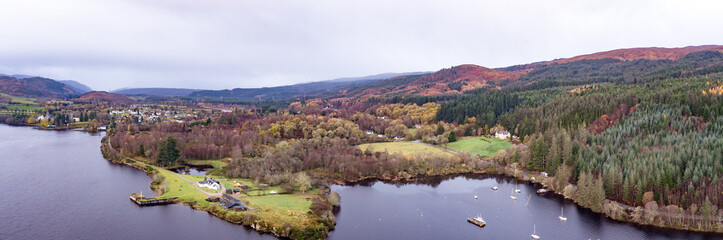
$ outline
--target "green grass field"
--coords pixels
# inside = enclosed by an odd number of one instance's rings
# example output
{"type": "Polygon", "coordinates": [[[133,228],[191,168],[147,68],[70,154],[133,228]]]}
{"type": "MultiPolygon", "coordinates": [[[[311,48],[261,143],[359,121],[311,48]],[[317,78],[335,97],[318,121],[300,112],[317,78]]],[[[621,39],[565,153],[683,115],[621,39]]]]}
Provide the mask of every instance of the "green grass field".
{"type": "Polygon", "coordinates": [[[1,96],[8,97],[12,98],[11,103],[30,104],[30,105],[37,104],[36,99],[32,98],[17,97],[5,94],[0,93],[1,96]]]}
{"type": "Polygon", "coordinates": [[[470,152],[472,154],[478,154],[484,156],[492,156],[498,151],[502,149],[506,149],[512,145],[512,143],[507,140],[500,139],[494,138],[486,138],[484,139],[490,140],[490,144],[474,151],[470,152]]]}
{"type": "Polygon", "coordinates": [[[399,153],[405,155],[413,155],[421,153],[426,154],[439,154],[449,156],[453,156],[454,154],[437,148],[420,143],[408,142],[386,142],[382,143],[374,143],[362,144],[358,146],[362,150],[366,150],[367,148],[371,148],[373,152],[382,152],[386,151],[390,153],[399,153]]]}
{"type": "MultiPolygon", "coordinates": [[[[247,203],[250,208],[256,208],[242,212],[229,211],[215,203],[204,201],[207,197],[205,194],[197,190],[193,184],[186,181],[169,170],[154,166],[149,165],[135,160],[132,164],[142,167],[151,167],[164,177],[162,185],[166,188],[166,192],[157,198],[167,198],[176,197],[179,201],[187,203],[193,203],[194,208],[211,212],[219,213],[227,219],[235,219],[232,221],[238,221],[243,215],[252,214],[258,217],[258,219],[276,228],[283,227],[285,223],[290,223],[294,228],[301,229],[315,225],[320,224],[315,216],[308,214],[311,210],[312,198],[317,197],[318,189],[312,189],[304,193],[296,192],[292,194],[271,194],[260,196],[248,196],[241,194],[238,199],[247,203]]],[[[231,179],[224,177],[215,177],[215,179],[220,181],[228,188],[233,188],[233,181],[241,182],[253,188],[257,188],[252,179],[235,178],[231,179]]],[[[181,175],[190,181],[199,181],[206,176],[196,175],[181,175]]],[[[219,160],[211,160],[211,162],[193,162],[196,163],[209,164],[215,167],[221,167],[224,163],[219,160]]],[[[277,186],[259,190],[267,193],[270,191],[275,191],[280,192],[280,188],[277,186]]],[[[210,189],[202,188],[208,192],[213,192],[210,189]]]]}
{"type": "Polygon", "coordinates": [[[22,106],[14,105],[10,105],[6,108],[13,110],[15,109],[25,111],[45,111],[45,109],[44,107],[36,106],[22,106]]]}
{"type": "Polygon", "coordinates": [[[459,152],[464,151],[469,153],[473,155],[492,156],[498,151],[502,149],[505,149],[512,145],[509,141],[501,139],[496,138],[478,137],[470,137],[468,138],[464,138],[455,142],[447,144],[447,148],[451,150],[459,152]]]}
{"type": "Polygon", "coordinates": [[[220,169],[226,167],[227,163],[224,162],[220,160],[188,160],[184,161],[188,164],[193,165],[209,165],[214,167],[212,168],[216,168],[220,169]]]}
{"type": "Polygon", "coordinates": [[[479,137],[465,137],[455,142],[449,143],[447,144],[447,148],[454,151],[460,152],[464,151],[467,152],[471,152],[478,149],[490,144],[492,142],[486,139],[483,139],[479,137]]]}
{"type": "MultiPolygon", "coordinates": [[[[183,201],[198,201],[205,202],[206,195],[196,189],[192,184],[187,182],[174,174],[171,171],[156,167],[155,168],[161,175],[165,177],[165,182],[164,184],[167,190],[163,195],[159,196],[165,198],[176,197],[183,201]]],[[[189,180],[193,181],[196,180],[189,175],[184,177],[189,180]]],[[[201,178],[197,181],[203,180],[203,176],[198,176],[201,178]]]]}

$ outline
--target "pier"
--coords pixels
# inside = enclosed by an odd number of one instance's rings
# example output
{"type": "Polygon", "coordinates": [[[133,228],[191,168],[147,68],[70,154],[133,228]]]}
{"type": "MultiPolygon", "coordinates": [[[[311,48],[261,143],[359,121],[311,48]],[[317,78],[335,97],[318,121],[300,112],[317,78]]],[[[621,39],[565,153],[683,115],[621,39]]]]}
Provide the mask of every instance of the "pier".
{"type": "Polygon", "coordinates": [[[147,206],[162,205],[175,203],[176,198],[154,198],[146,199],[143,195],[136,193],[130,195],[130,200],[134,202],[140,206],[147,206]]]}

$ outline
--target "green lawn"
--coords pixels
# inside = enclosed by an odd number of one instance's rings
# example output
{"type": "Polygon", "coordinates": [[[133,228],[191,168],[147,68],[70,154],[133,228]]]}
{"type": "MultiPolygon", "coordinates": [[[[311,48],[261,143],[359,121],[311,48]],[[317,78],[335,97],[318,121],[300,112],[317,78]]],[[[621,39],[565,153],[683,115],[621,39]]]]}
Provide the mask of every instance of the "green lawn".
{"type": "Polygon", "coordinates": [[[187,164],[194,165],[209,165],[214,167],[212,168],[220,169],[225,168],[227,165],[228,164],[220,160],[187,160],[185,161],[187,164]]]}
{"type": "Polygon", "coordinates": [[[512,145],[512,143],[507,140],[500,139],[494,138],[484,138],[491,141],[492,143],[479,149],[469,152],[472,154],[478,154],[484,156],[492,156],[498,151],[502,149],[506,149],[512,145]]]}
{"type": "MultiPolygon", "coordinates": [[[[165,185],[168,191],[159,197],[165,198],[176,197],[180,200],[185,202],[192,201],[201,202],[205,202],[206,195],[196,189],[192,184],[185,181],[179,177],[174,174],[170,171],[158,167],[154,167],[161,175],[165,177],[165,185]]],[[[195,179],[189,176],[184,176],[189,180],[194,181],[195,179]]],[[[200,180],[197,181],[202,180],[202,175],[200,180]]]]}
{"type": "Polygon", "coordinates": [[[383,143],[374,143],[362,144],[358,146],[361,150],[365,150],[370,147],[373,152],[382,152],[386,151],[390,153],[400,153],[404,155],[414,155],[419,153],[430,154],[439,154],[449,156],[453,156],[454,154],[437,148],[420,143],[408,142],[385,142],[383,143]]]}
{"type": "Polygon", "coordinates": [[[289,210],[296,211],[304,213],[310,210],[311,205],[311,201],[305,199],[311,196],[311,194],[303,194],[299,193],[297,194],[277,194],[261,196],[257,196],[245,197],[244,200],[248,200],[250,206],[254,206],[260,208],[265,208],[278,210],[282,211],[289,210]]]}
{"type": "Polygon", "coordinates": [[[467,152],[471,152],[478,149],[490,144],[490,140],[479,138],[481,137],[465,137],[455,142],[449,143],[447,144],[447,148],[458,152],[464,151],[467,152]]]}
{"type": "Polygon", "coordinates": [[[6,107],[9,109],[14,109],[26,111],[45,111],[45,109],[44,107],[36,106],[24,106],[10,105],[6,107]]]}
{"type": "MultiPolygon", "coordinates": [[[[294,194],[271,194],[263,196],[246,196],[242,194],[239,200],[247,202],[248,206],[256,209],[241,212],[229,211],[215,203],[205,201],[207,196],[195,188],[193,184],[182,179],[171,171],[155,166],[151,166],[159,172],[164,178],[163,184],[167,191],[157,198],[167,198],[176,197],[180,202],[193,203],[195,208],[222,214],[222,218],[233,219],[237,222],[243,215],[252,214],[258,217],[258,219],[271,226],[277,228],[283,227],[284,223],[289,223],[296,228],[303,228],[319,224],[315,216],[308,214],[311,210],[311,199],[317,197],[318,189],[313,189],[304,193],[295,192],[294,194]]],[[[256,189],[252,179],[230,179],[223,177],[218,177],[214,179],[221,181],[228,188],[233,186],[233,181],[241,182],[250,186],[256,189]]],[[[182,176],[190,181],[199,181],[206,176],[194,175],[184,175],[182,176]]],[[[274,190],[279,191],[278,187],[270,187],[262,190],[266,192],[274,190]]],[[[150,166],[137,161],[132,164],[142,166],[150,166]]],[[[205,191],[210,192],[209,189],[204,188],[205,191]]]]}
{"type": "Polygon", "coordinates": [[[467,137],[469,138],[464,138],[455,142],[447,144],[447,148],[451,150],[460,152],[464,151],[474,155],[478,154],[484,156],[492,156],[499,150],[507,148],[513,144],[508,141],[503,139],[482,137],[467,137]]]}
{"type": "Polygon", "coordinates": [[[13,98],[11,99],[11,103],[30,104],[30,105],[37,104],[36,100],[33,98],[29,98],[10,96],[12,95],[4,94],[0,93],[1,96],[13,98]]]}

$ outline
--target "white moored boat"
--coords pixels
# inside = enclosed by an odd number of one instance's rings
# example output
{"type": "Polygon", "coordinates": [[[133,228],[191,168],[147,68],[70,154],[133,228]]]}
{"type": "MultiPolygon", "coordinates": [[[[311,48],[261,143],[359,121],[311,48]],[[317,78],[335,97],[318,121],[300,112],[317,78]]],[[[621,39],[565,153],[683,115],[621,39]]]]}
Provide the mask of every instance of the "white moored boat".
{"type": "Polygon", "coordinates": [[[567,219],[568,218],[564,217],[564,208],[561,208],[561,215],[559,217],[560,220],[563,221],[567,221],[567,219]]]}
{"type": "Polygon", "coordinates": [[[482,227],[486,226],[486,222],[482,217],[478,215],[479,216],[477,216],[473,218],[468,218],[467,221],[480,227],[482,227]]]}
{"type": "Polygon", "coordinates": [[[535,234],[537,233],[536,232],[535,225],[533,225],[533,234],[531,234],[532,239],[540,239],[540,236],[535,234]]]}

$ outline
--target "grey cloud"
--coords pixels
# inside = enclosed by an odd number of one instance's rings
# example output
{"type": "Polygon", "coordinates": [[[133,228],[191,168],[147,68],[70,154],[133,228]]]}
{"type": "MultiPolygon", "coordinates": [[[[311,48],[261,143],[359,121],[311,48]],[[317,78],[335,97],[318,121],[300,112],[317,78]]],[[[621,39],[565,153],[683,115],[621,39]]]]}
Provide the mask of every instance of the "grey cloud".
{"type": "Polygon", "coordinates": [[[428,71],[465,63],[496,67],[546,60],[619,48],[656,46],[669,47],[720,43],[723,33],[716,30],[723,22],[718,12],[723,3],[715,1],[417,1],[248,1],[214,0],[207,1],[141,0],[119,1],[75,0],[63,1],[12,0],[1,3],[0,11],[0,72],[47,76],[58,79],[74,79],[103,90],[125,87],[156,87],[221,88],[270,86],[387,72],[428,71]]]}

